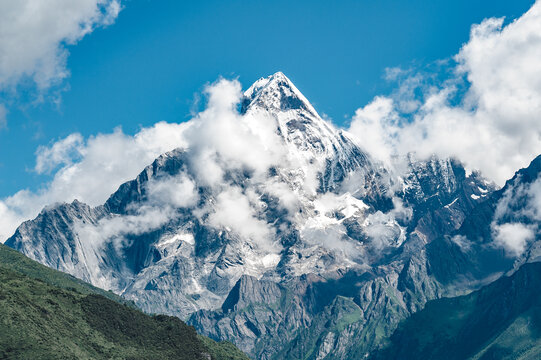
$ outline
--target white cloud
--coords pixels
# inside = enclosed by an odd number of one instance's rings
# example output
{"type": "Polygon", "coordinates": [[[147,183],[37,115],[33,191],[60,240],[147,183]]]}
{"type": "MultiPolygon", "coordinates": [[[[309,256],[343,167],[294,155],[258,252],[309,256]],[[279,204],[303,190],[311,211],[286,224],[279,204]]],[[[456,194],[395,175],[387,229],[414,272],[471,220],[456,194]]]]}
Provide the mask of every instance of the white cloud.
{"type": "MultiPolygon", "coordinates": [[[[60,162],[65,164],[59,171],[55,173],[54,178],[47,191],[54,202],[64,198],[77,198],[91,205],[101,204],[122,183],[135,177],[144,167],[152,162],[159,155],[174,148],[186,146],[181,133],[187,128],[189,124],[171,124],[160,122],[149,128],[144,128],[134,136],[125,135],[119,128],[110,134],[102,134],[90,137],[86,142],[80,144],[77,149],[69,152],[65,158],[51,159],[54,165],[60,162]],[[81,155],[80,161],[73,162],[73,158],[69,154],[74,152],[81,155]]],[[[40,163],[41,167],[46,168],[51,166],[40,163]]],[[[44,159],[38,155],[38,160],[44,159]]]]}
{"type": "MultiPolygon", "coordinates": [[[[57,202],[68,202],[77,199],[92,206],[101,204],[124,182],[132,179],[158,156],[179,147],[187,150],[187,156],[194,178],[189,178],[186,174],[150,181],[149,186],[149,206],[155,206],[159,203],[173,208],[194,206],[198,199],[196,186],[210,186],[219,201],[213,224],[235,228],[237,232],[261,242],[269,236],[269,229],[265,223],[254,217],[257,210],[256,194],[243,193],[238,203],[232,200],[237,194],[224,175],[230,171],[251,171],[251,181],[258,186],[262,184],[271,166],[284,163],[284,143],[276,132],[276,121],[263,116],[239,114],[236,107],[241,97],[241,85],[237,82],[222,79],[206,88],[208,103],[206,109],[187,122],[180,124],[157,123],[152,127],[143,129],[134,136],[125,135],[119,128],[109,134],[101,134],[85,139],[79,134],[73,134],[50,145],[37,149],[35,170],[39,173],[52,173],[52,181],[36,192],[24,190],[0,201],[0,240],[5,241],[22,221],[35,217],[44,206],[57,202]],[[247,222],[245,231],[236,222],[239,218],[247,222]]],[[[290,207],[292,199],[285,201],[290,207]]]]}
{"type": "Polygon", "coordinates": [[[537,235],[539,228],[539,221],[541,221],[541,177],[530,183],[522,183],[519,176],[514,183],[507,189],[498,203],[495,210],[494,218],[491,225],[495,245],[505,248],[511,256],[518,256],[522,254],[528,245],[537,235]]]}
{"type": "MultiPolygon", "coordinates": [[[[410,99],[409,95],[399,91],[391,97],[378,97],[370,104],[358,111],[352,122],[350,130],[358,136],[362,145],[382,160],[386,160],[390,153],[402,154],[414,150],[422,157],[435,153],[441,157],[456,156],[471,169],[478,169],[501,185],[519,168],[526,166],[540,152],[541,144],[541,61],[541,2],[537,1],[528,12],[512,23],[503,28],[503,19],[488,19],[472,27],[470,38],[455,57],[457,78],[446,81],[439,88],[431,87],[425,88],[423,102],[413,114],[406,114],[417,106],[405,107],[402,99],[410,99]],[[459,78],[464,75],[470,84],[463,97],[456,86],[459,78]],[[403,116],[397,129],[394,119],[394,111],[403,116]],[[455,106],[457,96],[463,99],[455,106]]],[[[390,71],[391,75],[397,77],[397,71],[390,71]]]]}
{"type": "Polygon", "coordinates": [[[541,176],[537,180],[530,184],[528,191],[529,203],[525,210],[528,214],[529,218],[535,221],[541,221],[541,176]]]}
{"type": "Polygon", "coordinates": [[[363,261],[364,251],[362,245],[349,239],[346,235],[346,230],[343,224],[339,223],[335,223],[324,227],[310,226],[303,227],[301,231],[301,238],[308,244],[314,245],[318,247],[322,247],[333,252],[346,254],[352,258],[356,258],[359,262],[363,261]]]}
{"type": "Polygon", "coordinates": [[[36,192],[22,190],[11,196],[0,200],[0,242],[10,236],[22,221],[35,217],[44,206],[57,202],[69,202],[76,199],[94,206],[101,204],[124,182],[132,179],[146,166],[161,154],[179,147],[185,147],[186,143],[183,139],[183,133],[190,123],[172,124],[161,122],[151,127],[143,129],[134,136],[125,135],[119,128],[109,134],[101,134],[85,139],[79,134],[73,134],[47,147],[39,148],[36,159],[36,171],[41,172],[54,171],[53,180],[36,192]]]}
{"type": "Polygon", "coordinates": [[[176,208],[189,207],[195,205],[198,199],[195,183],[182,172],[180,175],[167,177],[159,180],[151,179],[147,186],[148,196],[150,202],[159,206],[166,204],[176,208]]]}
{"type": "Polygon", "coordinates": [[[399,117],[397,112],[394,108],[392,99],[384,97],[376,97],[372,102],[364,107],[357,110],[350,127],[349,132],[353,134],[359,145],[368,150],[375,157],[387,163],[390,163],[393,147],[393,143],[399,129],[398,124],[399,117]]]}
{"type": "Polygon", "coordinates": [[[97,224],[85,223],[81,221],[76,221],[74,225],[74,230],[78,237],[80,246],[75,249],[79,257],[84,257],[86,269],[92,283],[96,284],[105,289],[118,289],[118,277],[111,275],[111,269],[103,269],[103,248],[105,244],[112,244],[116,252],[117,256],[123,256],[122,250],[131,239],[125,235],[139,235],[148,232],[161,226],[171,219],[174,210],[168,206],[155,207],[144,205],[137,209],[136,214],[124,215],[117,215],[100,219],[97,224]]]}
{"type": "Polygon", "coordinates": [[[277,199],[280,207],[285,210],[292,220],[294,215],[298,212],[301,207],[300,199],[297,193],[285,182],[279,181],[277,179],[273,179],[265,182],[263,186],[263,191],[269,194],[277,199]]]}
{"type": "Polygon", "coordinates": [[[76,43],[97,27],[111,24],[116,18],[121,8],[119,0],[47,0],[19,0],[15,1],[0,0],[0,90],[15,86],[22,80],[29,79],[36,85],[39,90],[44,90],[66,78],[69,74],[66,64],[68,53],[67,46],[76,43]]]}
{"type": "Polygon", "coordinates": [[[471,250],[472,243],[466,236],[460,235],[456,235],[451,238],[451,241],[460,247],[460,248],[463,252],[467,252],[471,250]]]}
{"type": "Polygon", "coordinates": [[[97,225],[79,222],[75,224],[75,231],[82,240],[81,243],[92,244],[95,248],[99,248],[106,240],[113,239],[116,247],[120,249],[120,245],[125,241],[124,235],[128,234],[139,235],[159,227],[165,223],[170,219],[173,210],[169,207],[163,207],[161,208],[149,206],[141,206],[135,214],[109,217],[101,219],[97,225]]]}
{"type": "Polygon", "coordinates": [[[532,182],[525,184],[520,182],[520,178],[517,178],[516,185],[511,186],[507,189],[498,203],[495,210],[494,221],[495,223],[503,222],[511,217],[511,218],[523,220],[530,222],[536,222],[541,221],[541,176],[532,182]]]}
{"type": "Polygon", "coordinates": [[[244,194],[239,187],[228,187],[217,196],[215,205],[214,203],[209,218],[209,224],[217,228],[224,228],[232,231],[237,234],[242,238],[251,240],[256,246],[259,249],[275,252],[279,250],[279,244],[273,242],[274,236],[274,230],[264,221],[258,218],[255,209],[258,205],[252,203],[255,199],[248,194],[244,194]]]}
{"type": "Polygon", "coordinates": [[[518,257],[525,251],[527,245],[535,236],[534,230],[530,227],[521,223],[507,223],[493,227],[494,237],[495,244],[504,248],[511,256],[518,257]]]}
{"type": "Polygon", "coordinates": [[[201,184],[216,186],[222,182],[225,171],[234,169],[239,170],[249,170],[254,172],[254,176],[264,176],[269,167],[275,164],[279,164],[285,154],[283,145],[280,138],[276,132],[276,122],[263,116],[240,115],[235,108],[242,96],[240,82],[221,79],[211,86],[207,87],[205,91],[209,99],[207,108],[192,120],[193,126],[187,131],[186,138],[188,139],[192,164],[196,171],[201,184]]]}
{"type": "Polygon", "coordinates": [[[406,234],[404,229],[397,224],[397,219],[409,219],[412,214],[411,209],[405,208],[399,199],[393,199],[394,208],[387,213],[385,213],[378,211],[367,216],[363,223],[363,232],[369,237],[371,250],[375,250],[377,255],[380,255],[381,251],[390,247],[396,247],[401,244],[405,239],[406,234]]]}
{"type": "Polygon", "coordinates": [[[50,172],[60,165],[67,166],[73,164],[73,162],[79,159],[81,155],[80,152],[84,146],[84,141],[82,136],[78,133],[74,133],[61,140],[56,142],[50,147],[42,146],[38,148],[37,153],[35,171],[39,173],[50,172]]]}

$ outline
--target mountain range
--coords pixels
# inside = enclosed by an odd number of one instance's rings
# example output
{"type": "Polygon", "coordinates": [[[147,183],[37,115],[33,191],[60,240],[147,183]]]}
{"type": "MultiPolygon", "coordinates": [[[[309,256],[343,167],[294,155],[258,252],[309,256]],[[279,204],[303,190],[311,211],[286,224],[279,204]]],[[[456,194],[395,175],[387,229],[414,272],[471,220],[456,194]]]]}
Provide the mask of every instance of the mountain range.
{"type": "MultiPolygon", "coordinates": [[[[121,185],[102,206],[92,207],[76,200],[71,203],[51,204],[34,219],[23,223],[4,244],[45,265],[117,294],[146,312],[178,316],[212,339],[230,341],[254,359],[353,359],[404,353],[416,349],[424,354],[423,342],[407,336],[434,316],[455,313],[458,305],[436,299],[453,298],[471,304],[492,291],[517,285],[501,275],[539,277],[531,264],[540,258],[539,225],[541,218],[541,156],[533,160],[529,167],[520,170],[501,189],[478,172],[469,172],[458,159],[418,159],[414,153],[394,157],[390,164],[374,159],[352,136],[320,117],[314,108],[284,74],[278,73],[253,83],[225,119],[210,111],[191,121],[186,131],[188,145],[161,155],[132,180],[121,185]]],[[[443,354],[454,343],[430,339],[443,345],[430,354],[443,354]]],[[[495,339],[487,335],[474,344],[477,350],[495,339]]],[[[478,325],[486,318],[476,317],[478,325]]]]}

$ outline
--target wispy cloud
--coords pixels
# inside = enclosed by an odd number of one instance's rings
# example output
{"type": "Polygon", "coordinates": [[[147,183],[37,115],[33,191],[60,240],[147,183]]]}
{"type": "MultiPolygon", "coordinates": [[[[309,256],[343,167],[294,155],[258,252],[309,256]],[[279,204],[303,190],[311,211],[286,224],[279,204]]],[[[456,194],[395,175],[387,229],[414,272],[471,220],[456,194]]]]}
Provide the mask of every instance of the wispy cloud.
{"type": "Polygon", "coordinates": [[[38,0],[22,0],[18,1],[0,1],[0,89],[16,85],[23,79],[31,79],[39,89],[46,89],[67,77],[69,73],[66,64],[68,53],[66,46],[75,44],[97,27],[111,24],[116,18],[121,8],[119,0],[81,0],[77,1],[61,0],[42,1],[38,0]]]}
{"type": "MultiPolygon", "coordinates": [[[[77,199],[93,206],[101,204],[124,182],[134,178],[141,170],[158,156],[163,153],[186,145],[182,135],[188,124],[171,124],[160,122],[151,127],[142,129],[134,136],[124,134],[120,128],[109,134],[100,134],[84,139],[79,133],[72,134],[46,147],[38,149],[36,156],[36,172],[51,172],[52,180],[37,191],[22,190],[11,196],[0,200],[0,238],[2,242],[12,234],[18,224],[25,220],[35,217],[44,206],[58,202],[68,202],[77,199]]],[[[157,188],[156,193],[161,193],[157,188]]]]}
{"type": "Polygon", "coordinates": [[[376,97],[373,102],[358,110],[351,124],[350,131],[358,138],[360,145],[384,161],[388,161],[391,155],[415,151],[422,157],[435,153],[443,157],[454,156],[465,162],[470,169],[478,169],[501,185],[519,168],[526,166],[540,152],[541,144],[541,63],[541,2],[537,1],[523,16],[505,27],[503,18],[492,18],[472,27],[469,41],[463,46],[454,58],[455,65],[450,68],[444,63],[450,76],[438,81],[438,74],[430,75],[397,69],[390,69],[387,74],[388,79],[401,79],[400,88],[391,95],[376,97]],[[430,81],[422,81],[425,76],[431,77],[430,81]]]}
{"type": "Polygon", "coordinates": [[[48,94],[53,102],[58,102],[62,83],[70,74],[67,64],[69,54],[68,46],[73,45],[97,28],[113,24],[121,9],[120,0],[51,0],[47,1],[37,0],[20,0],[16,1],[0,1],[0,94],[4,98],[0,108],[0,128],[6,127],[6,106],[13,103],[22,89],[33,95],[31,101],[41,101],[48,94]]]}
{"type": "Polygon", "coordinates": [[[493,226],[494,238],[495,244],[504,248],[510,256],[517,257],[521,255],[525,251],[528,244],[531,241],[535,238],[535,233],[531,226],[520,223],[507,223],[500,225],[493,226]]]}
{"type": "Polygon", "coordinates": [[[541,220],[541,177],[530,183],[522,184],[519,176],[512,185],[509,186],[498,203],[496,207],[494,218],[491,224],[495,245],[504,248],[510,256],[516,257],[521,255],[525,251],[527,247],[536,237],[539,231],[539,223],[541,220]]]}
{"type": "MultiPolygon", "coordinates": [[[[249,172],[252,180],[256,183],[266,179],[270,167],[284,162],[285,147],[276,131],[276,122],[263,115],[259,116],[238,114],[237,105],[241,99],[241,85],[236,81],[221,79],[204,89],[208,99],[207,107],[188,122],[178,124],[158,123],[132,136],[126,135],[119,128],[109,134],[100,134],[86,139],[76,133],[37,150],[35,172],[52,174],[52,181],[36,192],[24,190],[0,201],[0,238],[4,240],[11,235],[20,222],[35,217],[44,206],[57,202],[69,202],[76,199],[94,206],[101,204],[124,182],[132,179],[158,156],[176,148],[186,149],[190,172],[153,180],[148,183],[148,206],[158,208],[166,205],[172,209],[191,206],[197,201],[197,187],[202,186],[210,187],[216,196],[217,206],[205,210],[211,225],[218,227],[228,227],[256,241],[268,238],[272,231],[265,222],[259,220],[257,212],[258,195],[247,193],[229,183],[226,174],[233,172],[249,172]]],[[[138,218],[147,219],[146,214],[139,214],[138,218]]],[[[142,220],[140,224],[148,224],[142,220]]]]}

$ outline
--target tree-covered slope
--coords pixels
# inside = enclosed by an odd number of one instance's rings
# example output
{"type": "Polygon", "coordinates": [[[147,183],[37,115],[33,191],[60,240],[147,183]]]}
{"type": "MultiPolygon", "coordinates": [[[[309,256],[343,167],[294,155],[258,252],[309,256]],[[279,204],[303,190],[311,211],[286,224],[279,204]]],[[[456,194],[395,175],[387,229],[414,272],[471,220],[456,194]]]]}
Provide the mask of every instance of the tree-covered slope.
{"type": "Polygon", "coordinates": [[[0,244],[0,358],[5,359],[215,359],[248,359],[230,343],[218,343],[198,335],[192,327],[187,325],[177,318],[163,315],[149,316],[130,306],[110,300],[116,296],[86,284],[70,276],[47,268],[0,244]]]}
{"type": "Polygon", "coordinates": [[[502,278],[479,290],[464,296],[452,298],[444,298],[428,302],[423,310],[413,315],[402,323],[391,338],[389,346],[374,357],[376,359],[452,359],[508,360],[515,359],[525,360],[541,358],[541,284],[541,263],[527,263],[511,276],[502,278]]]}

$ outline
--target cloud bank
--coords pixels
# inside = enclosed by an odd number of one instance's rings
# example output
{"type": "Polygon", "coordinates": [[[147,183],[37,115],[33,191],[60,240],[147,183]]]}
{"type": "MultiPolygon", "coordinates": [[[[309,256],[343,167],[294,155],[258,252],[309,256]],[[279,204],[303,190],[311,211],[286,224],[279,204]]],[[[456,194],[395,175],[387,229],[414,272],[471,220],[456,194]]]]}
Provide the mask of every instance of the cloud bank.
{"type": "MultiPolygon", "coordinates": [[[[249,192],[231,184],[231,174],[249,172],[252,183],[261,184],[267,178],[269,167],[284,163],[285,150],[282,141],[277,133],[276,122],[264,116],[242,115],[236,110],[242,95],[240,82],[221,79],[205,88],[208,101],[206,108],[189,121],[181,124],[158,123],[151,127],[142,129],[133,136],[124,134],[120,128],[109,134],[101,134],[85,139],[82,135],[75,133],[37,150],[35,172],[52,174],[52,181],[36,192],[24,190],[0,201],[0,240],[5,241],[22,221],[35,217],[44,206],[58,202],[70,202],[77,199],[92,206],[100,205],[123,183],[136,177],[140,171],[160,155],[177,148],[187,149],[187,158],[191,172],[149,181],[147,190],[148,198],[142,210],[125,218],[106,219],[100,226],[112,231],[102,233],[110,237],[114,229],[119,229],[120,235],[128,229],[138,227],[148,230],[148,226],[160,226],[176,208],[194,206],[198,200],[198,186],[208,186],[216,196],[216,206],[202,209],[199,216],[208,216],[210,225],[231,229],[243,237],[249,238],[259,244],[266,244],[273,232],[266,222],[259,219],[260,201],[257,194],[249,192]]],[[[86,228],[86,233],[93,233],[86,228]]]]}
{"type": "Polygon", "coordinates": [[[518,257],[526,250],[527,244],[535,238],[535,232],[531,227],[520,223],[508,223],[499,225],[494,228],[494,241],[496,245],[504,248],[510,256],[518,257]]]}
{"type": "Polygon", "coordinates": [[[0,94],[3,98],[3,103],[0,102],[0,129],[7,127],[7,106],[15,102],[22,89],[32,96],[31,101],[42,101],[48,93],[52,101],[58,102],[59,91],[50,91],[54,89],[60,90],[60,86],[70,73],[67,67],[68,47],[75,44],[97,28],[107,26],[113,23],[121,10],[120,0],[19,0],[15,1],[4,0],[0,2],[0,94]]]}
{"type": "Polygon", "coordinates": [[[21,81],[29,79],[42,91],[66,78],[70,74],[65,65],[68,55],[67,46],[75,44],[97,27],[109,25],[114,22],[121,8],[119,0],[50,0],[46,1],[38,0],[0,1],[0,90],[15,86],[21,81]]]}
{"type": "MultiPolygon", "coordinates": [[[[160,122],[149,128],[144,128],[132,136],[123,133],[120,128],[109,134],[101,134],[85,139],[79,134],[73,134],[50,145],[37,150],[35,171],[39,173],[52,173],[52,180],[37,191],[22,190],[11,196],[0,200],[0,241],[7,239],[21,222],[35,217],[44,206],[58,202],[70,202],[76,198],[92,206],[102,204],[123,182],[133,179],[144,167],[152,162],[160,154],[185,145],[182,134],[188,124],[171,124],[160,122]]],[[[164,193],[157,189],[156,194],[164,193]]]]}
{"type": "MultiPolygon", "coordinates": [[[[412,73],[392,95],[376,97],[371,103],[357,110],[349,130],[368,151],[387,163],[393,155],[414,151],[421,157],[436,154],[443,157],[454,156],[463,161],[471,169],[477,169],[501,185],[519,168],[527,166],[532,159],[541,152],[541,61],[541,2],[537,1],[527,13],[505,27],[503,18],[490,18],[472,27],[469,40],[454,58],[455,64],[451,71],[454,75],[436,85],[423,83],[421,74],[412,73]],[[421,90],[423,94],[421,98],[415,96],[415,90],[421,90]]],[[[400,70],[392,69],[388,73],[388,77],[395,78],[400,75],[400,70]]]]}
{"type": "Polygon", "coordinates": [[[539,223],[541,220],[541,176],[534,181],[526,184],[519,183],[520,177],[514,182],[519,185],[510,186],[505,192],[502,198],[497,205],[491,227],[495,245],[504,248],[509,256],[516,257],[522,255],[530,243],[536,239],[539,235],[539,223]]]}

